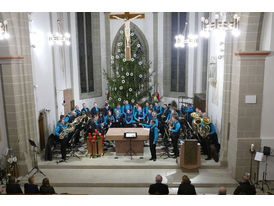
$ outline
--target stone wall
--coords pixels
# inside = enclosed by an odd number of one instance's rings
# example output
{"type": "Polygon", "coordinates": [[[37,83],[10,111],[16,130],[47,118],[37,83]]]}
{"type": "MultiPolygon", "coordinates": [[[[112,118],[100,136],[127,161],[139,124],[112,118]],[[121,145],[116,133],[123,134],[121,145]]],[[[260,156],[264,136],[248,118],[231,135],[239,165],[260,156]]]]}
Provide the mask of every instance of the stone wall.
{"type": "Polygon", "coordinates": [[[1,20],[8,19],[8,24],[10,36],[9,40],[3,43],[1,48],[0,57],[23,57],[23,59],[17,60],[9,60],[1,61],[2,66],[1,70],[4,104],[6,120],[7,134],[9,145],[13,150],[14,154],[17,156],[20,175],[24,175],[31,167],[32,160],[31,162],[32,156],[31,149],[28,142],[28,139],[35,139],[37,136],[37,125],[35,117],[34,88],[33,90],[32,68],[30,50],[28,13],[1,13],[0,16],[1,20]]]}

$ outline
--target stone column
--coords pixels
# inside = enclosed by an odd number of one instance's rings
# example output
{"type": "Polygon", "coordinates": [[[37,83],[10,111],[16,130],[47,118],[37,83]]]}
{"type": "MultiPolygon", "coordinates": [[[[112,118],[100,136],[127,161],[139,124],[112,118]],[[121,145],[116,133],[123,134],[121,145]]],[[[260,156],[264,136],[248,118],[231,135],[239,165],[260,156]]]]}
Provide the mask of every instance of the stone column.
{"type": "Polygon", "coordinates": [[[18,157],[19,174],[23,175],[32,167],[32,155],[28,140],[29,139],[37,140],[38,136],[36,131],[37,125],[35,115],[35,109],[34,94],[31,59],[30,52],[29,29],[28,13],[0,13],[0,19],[4,20],[8,19],[8,27],[11,39],[1,42],[0,58],[2,83],[4,104],[5,111],[7,132],[9,147],[12,147],[14,154],[18,157]]]}
{"type": "MultiPolygon", "coordinates": [[[[229,166],[232,170],[233,177],[240,179],[245,173],[250,171],[250,161],[251,157],[249,152],[251,144],[255,144],[255,148],[259,149],[261,144],[260,133],[261,120],[262,100],[263,89],[264,73],[265,59],[269,52],[255,51],[253,52],[250,51],[246,52],[236,52],[235,55],[232,71],[232,77],[230,113],[230,133],[228,145],[228,158],[229,166]],[[254,103],[249,103],[247,100],[251,95],[256,98],[254,103]]],[[[255,163],[253,163],[253,168],[252,175],[256,172],[255,163]]]]}

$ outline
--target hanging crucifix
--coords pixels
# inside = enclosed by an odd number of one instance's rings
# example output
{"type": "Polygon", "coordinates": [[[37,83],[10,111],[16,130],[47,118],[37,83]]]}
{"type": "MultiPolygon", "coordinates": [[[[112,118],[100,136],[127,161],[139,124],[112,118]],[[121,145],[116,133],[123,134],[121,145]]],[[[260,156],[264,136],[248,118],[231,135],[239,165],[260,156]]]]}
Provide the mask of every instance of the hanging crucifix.
{"type": "Polygon", "coordinates": [[[145,18],[145,14],[139,14],[137,13],[131,14],[128,12],[123,13],[125,14],[111,14],[109,15],[109,19],[114,20],[122,20],[124,21],[124,25],[125,41],[125,57],[126,61],[130,61],[131,59],[131,50],[130,29],[130,21],[134,20],[135,19],[143,19],[145,18]]]}

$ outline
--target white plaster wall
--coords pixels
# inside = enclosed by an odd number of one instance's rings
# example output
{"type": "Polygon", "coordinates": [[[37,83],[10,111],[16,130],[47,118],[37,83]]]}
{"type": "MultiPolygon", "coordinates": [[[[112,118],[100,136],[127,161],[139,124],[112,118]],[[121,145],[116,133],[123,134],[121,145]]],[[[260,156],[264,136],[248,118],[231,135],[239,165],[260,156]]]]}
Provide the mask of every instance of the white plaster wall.
{"type": "Polygon", "coordinates": [[[33,47],[31,48],[33,76],[33,82],[35,86],[34,92],[35,96],[36,110],[36,120],[38,123],[39,113],[40,111],[45,109],[49,110],[48,114],[48,123],[49,131],[53,131],[55,126],[56,120],[55,90],[54,85],[53,67],[52,54],[52,49],[48,43],[48,34],[50,30],[50,24],[49,13],[32,13],[30,17],[30,37],[31,43],[33,47]]]}
{"type": "MultiPolygon", "coordinates": [[[[70,47],[66,46],[62,49],[57,46],[50,46],[48,42],[48,37],[49,33],[57,33],[57,13],[33,12],[30,16],[30,21],[29,25],[30,29],[30,37],[32,46],[31,50],[32,60],[33,76],[35,91],[36,115],[36,120],[38,121],[40,110],[48,110],[47,114],[48,130],[49,133],[53,132],[60,115],[64,114],[63,99],[63,90],[68,89],[72,87],[71,76],[70,53],[70,47]],[[50,14],[52,17],[52,21],[50,21],[50,14]]],[[[68,17],[67,13],[63,13],[63,18],[64,32],[68,32],[68,17]]]]}
{"type": "MultiPolygon", "coordinates": [[[[261,50],[270,51],[272,54],[266,58],[265,65],[264,81],[263,100],[262,110],[261,127],[261,150],[265,146],[271,147],[272,151],[272,154],[274,154],[274,137],[273,116],[274,106],[273,102],[274,98],[273,99],[274,89],[274,71],[273,67],[274,63],[274,58],[273,54],[274,50],[274,13],[265,13],[263,23],[261,37],[261,50]]],[[[274,157],[268,157],[268,171],[267,179],[274,180],[274,157]]],[[[262,174],[265,168],[265,161],[260,164],[260,179],[262,176],[262,174]]]]}
{"type": "Polygon", "coordinates": [[[220,133],[221,126],[222,110],[222,103],[223,91],[224,71],[224,58],[218,60],[217,56],[219,55],[219,46],[220,42],[224,42],[224,38],[220,36],[213,33],[211,33],[209,41],[209,60],[210,58],[211,57],[217,57],[217,79],[216,87],[213,87],[208,81],[207,92],[207,111],[208,115],[215,126],[218,136],[220,133]]]}
{"type": "MultiPolygon", "coordinates": [[[[0,75],[0,155],[1,157],[4,153],[5,155],[6,150],[8,147],[8,143],[6,129],[5,117],[4,106],[2,90],[2,79],[0,75]]],[[[0,68],[1,70],[1,65],[0,68]]]]}

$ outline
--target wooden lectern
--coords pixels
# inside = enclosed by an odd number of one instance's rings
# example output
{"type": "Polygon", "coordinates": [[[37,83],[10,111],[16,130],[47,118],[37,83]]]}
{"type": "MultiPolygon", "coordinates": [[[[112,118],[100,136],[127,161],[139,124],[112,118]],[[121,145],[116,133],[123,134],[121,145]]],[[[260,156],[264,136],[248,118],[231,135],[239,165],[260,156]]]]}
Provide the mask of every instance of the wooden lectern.
{"type": "Polygon", "coordinates": [[[183,172],[198,172],[198,168],[199,168],[201,163],[200,150],[200,145],[197,140],[193,139],[188,139],[190,140],[185,140],[183,144],[181,146],[181,150],[180,155],[177,160],[177,165],[178,163],[179,168],[181,168],[183,172]]]}

